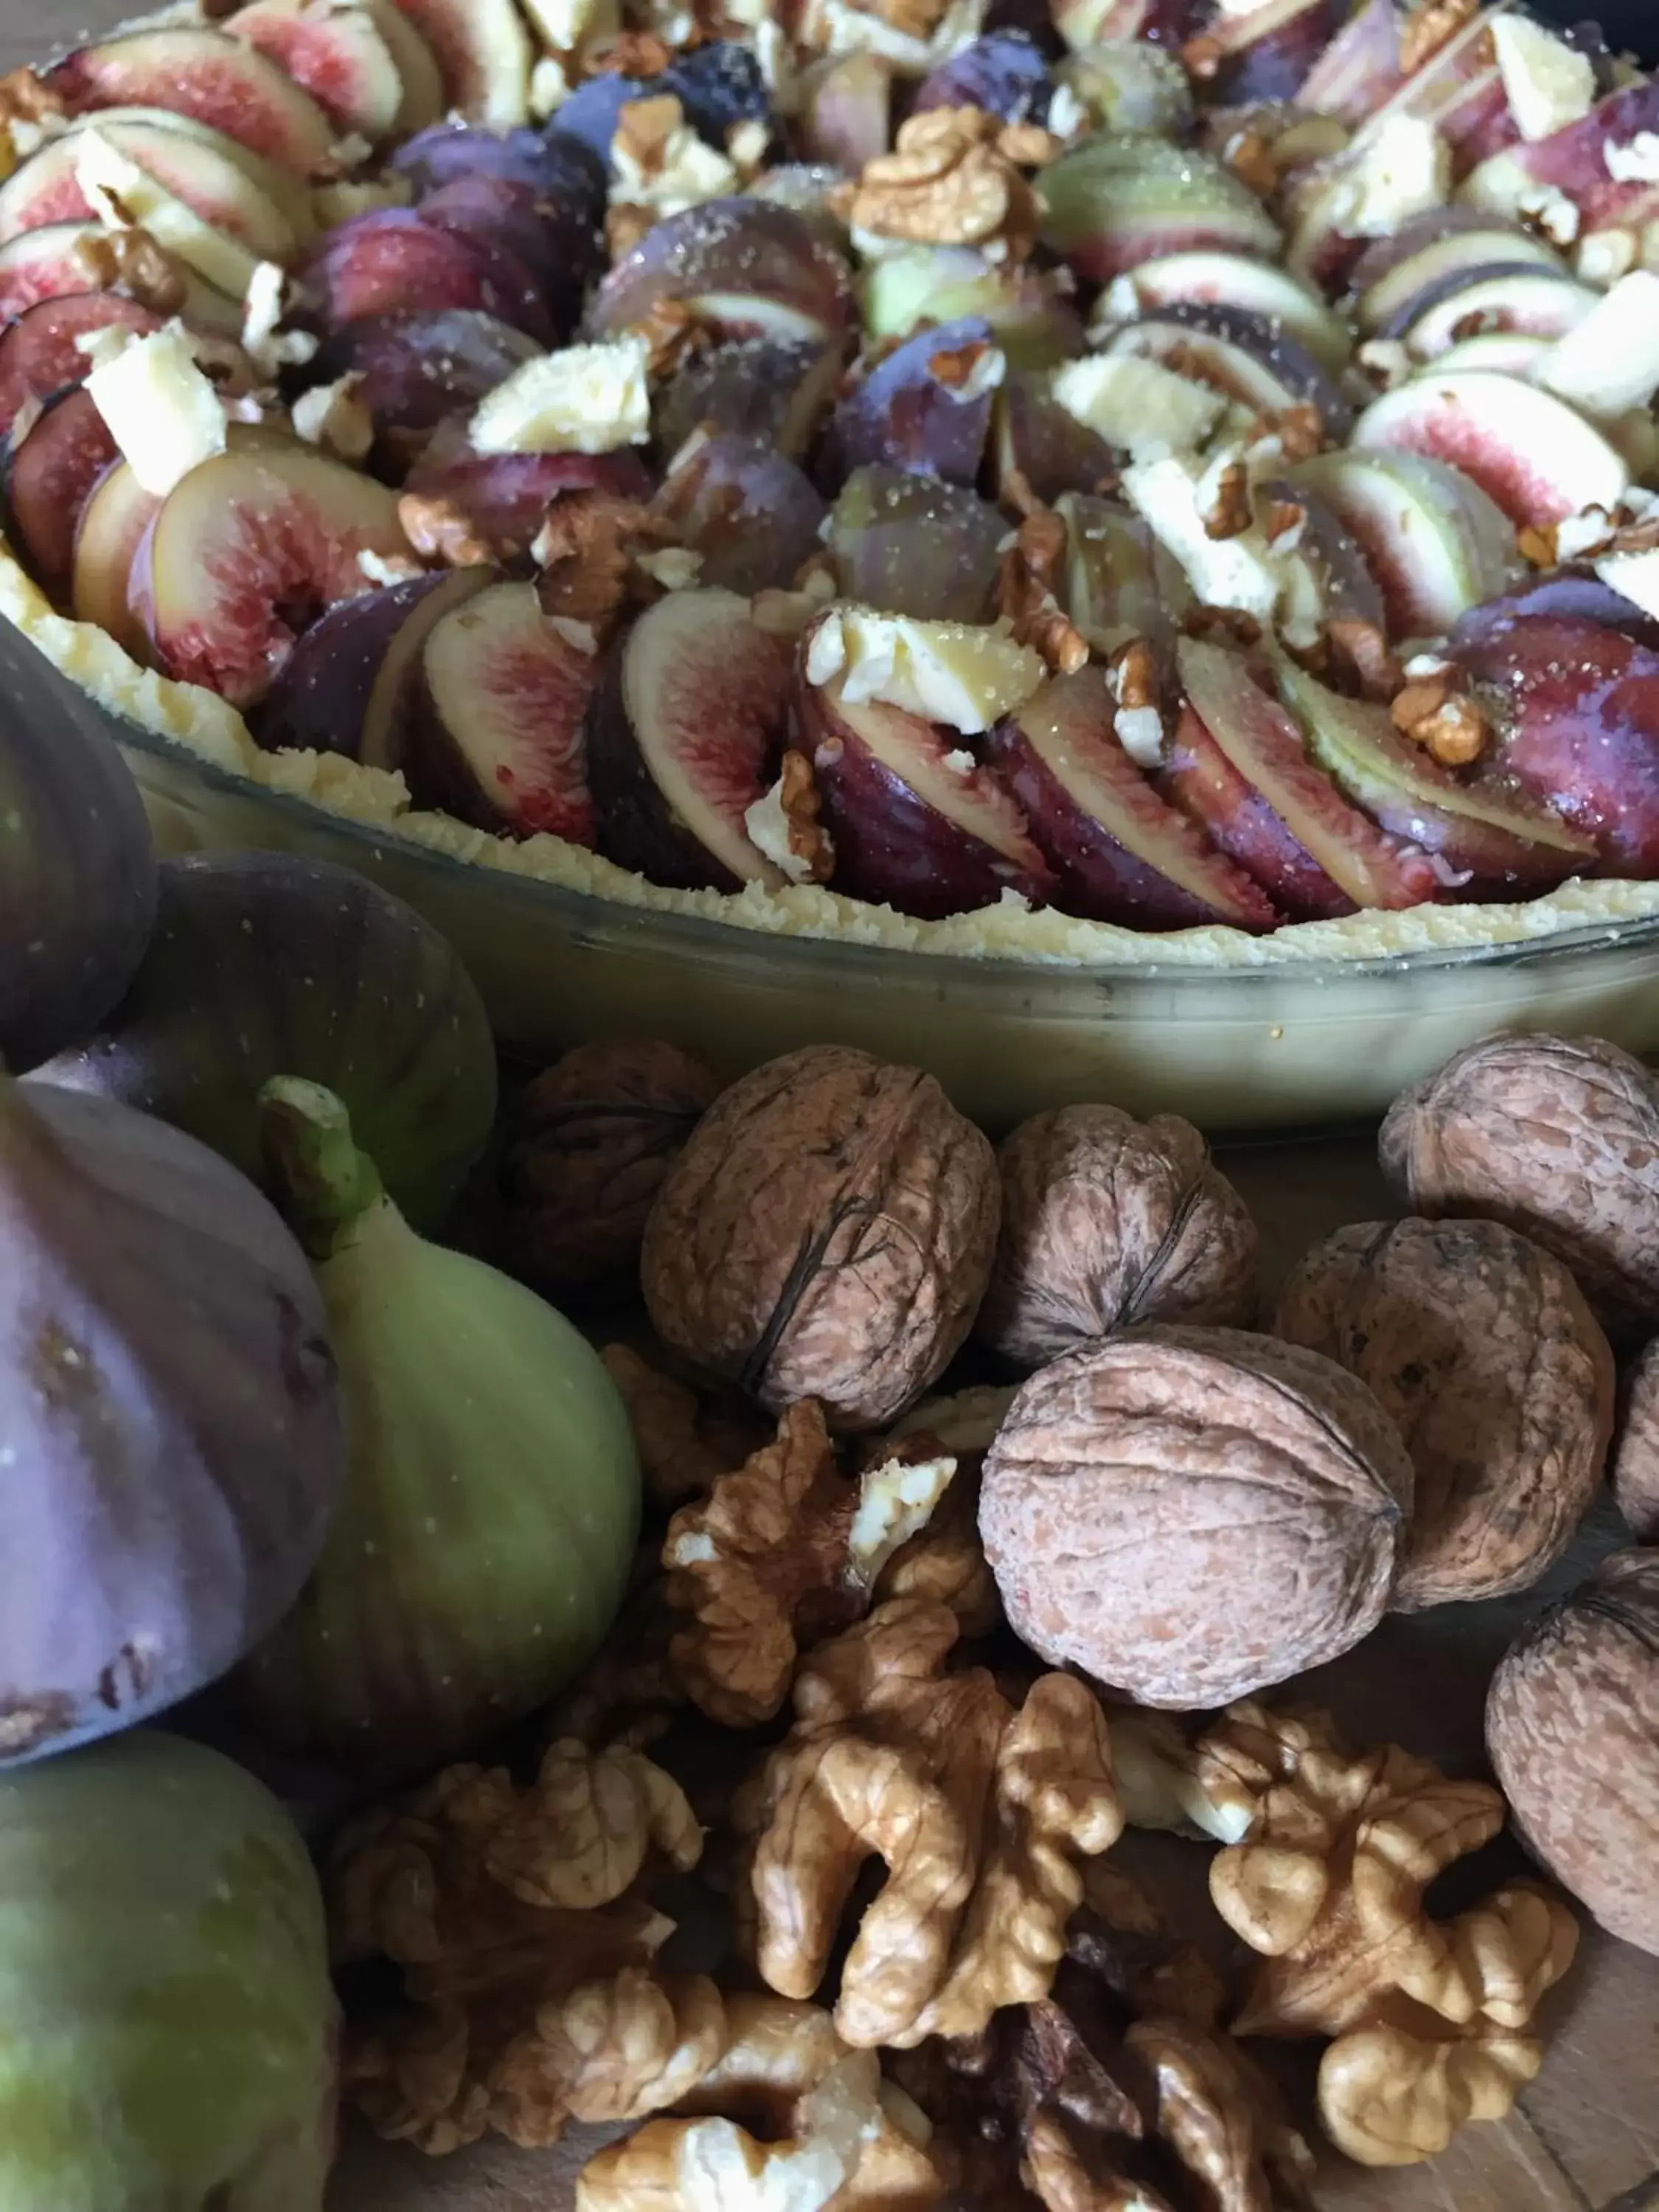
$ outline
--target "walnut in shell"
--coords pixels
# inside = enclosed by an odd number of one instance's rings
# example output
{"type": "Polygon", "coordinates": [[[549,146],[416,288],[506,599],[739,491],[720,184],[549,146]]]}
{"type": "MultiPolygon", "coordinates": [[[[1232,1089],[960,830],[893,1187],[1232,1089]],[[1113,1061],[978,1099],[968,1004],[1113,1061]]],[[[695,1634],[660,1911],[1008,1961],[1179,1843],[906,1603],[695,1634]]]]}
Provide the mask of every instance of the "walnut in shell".
{"type": "Polygon", "coordinates": [[[1011,1626],[1045,1660],[1076,1666],[1144,1705],[1184,1711],[1216,1705],[1291,1677],[1351,1648],[1385,1612],[1412,1496],[1412,1464],[1396,1429],[1363,1382],[1322,1356],[1244,1331],[1150,1326],[1066,1355],[1024,1384],[985,1464],[980,1528],[1011,1626]]]}
{"type": "Polygon", "coordinates": [[[1528,1625],[1499,1665],[1490,1690],[1486,1717],[1488,1750],[1520,1833],[1535,1856],[1611,1933],[1659,1955],[1659,1550],[1617,1553],[1602,1562],[1588,1582],[1528,1625]]]}
{"type": "Polygon", "coordinates": [[[1627,1377],[1623,1415],[1611,1470],[1613,1489],[1619,1509],[1633,1535],[1642,1543],[1659,1543],[1659,1340],[1640,1355],[1627,1377]]]}
{"type": "Polygon", "coordinates": [[[1393,1601],[1407,1611],[1449,1601],[1491,1598],[1531,1586],[1565,1549],[1600,1485],[1612,1424],[1614,1375],[1612,1351],[1571,1276],[1559,1261],[1499,1222],[1412,1220],[1357,1224],[1337,1231],[1305,1256],[1280,1297],[1273,1333],[1337,1361],[1367,1384],[1401,1430],[1415,1468],[1414,1502],[1393,1601]]]}
{"type": "Polygon", "coordinates": [[[807,1048],[764,1066],[726,1091],[704,1119],[666,1180],[648,1222],[641,1264],[645,1298],[658,1334],[677,1351],[732,1379],[775,1412],[809,1397],[820,1400],[835,1426],[859,1430],[888,1423],[938,1377],[966,1337],[983,1292],[995,1243],[1000,1200],[994,1153],[983,1134],[953,1109],[933,1079],[845,1047],[807,1048]]]}
{"type": "Polygon", "coordinates": [[[1200,1131],[1178,1117],[1163,1115],[1143,1123],[1113,1106],[1081,1104],[1037,1115],[1021,1125],[1000,1148],[1003,1207],[997,1255],[975,1333],[992,1350],[1028,1371],[1126,1325],[1154,1321],[1246,1324],[1255,1316],[1257,1232],[1242,1199],[1214,1166],[1200,1131]]]}
{"type": "Polygon", "coordinates": [[[626,1285],[635,1273],[647,1218],[669,1166],[720,1090],[720,1078],[701,1060],[667,1042],[614,1039],[577,1046],[531,1084],[522,1096],[505,1164],[504,1192],[514,1265],[526,1278],[554,1296],[626,1285]]]}
{"type": "Polygon", "coordinates": [[[1541,1036],[1498,1036],[1468,1049],[1397,1099],[1382,1124],[1379,1147],[1384,1172],[1413,1212],[1428,1217],[1475,1216],[1503,1221],[1555,1255],[1570,1268],[1603,1322],[1619,1335],[1659,1325],[1659,1079],[1631,1054],[1600,1039],[1541,1036]]]}

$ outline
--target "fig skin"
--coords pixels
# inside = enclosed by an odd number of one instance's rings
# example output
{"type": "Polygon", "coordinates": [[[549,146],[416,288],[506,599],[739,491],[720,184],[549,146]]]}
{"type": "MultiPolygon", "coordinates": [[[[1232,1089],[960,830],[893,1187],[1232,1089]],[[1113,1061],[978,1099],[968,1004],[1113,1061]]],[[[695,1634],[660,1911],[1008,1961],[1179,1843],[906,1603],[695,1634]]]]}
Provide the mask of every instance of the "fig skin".
{"type": "Polygon", "coordinates": [[[323,1897],[301,1838],[278,1800],[237,1764],[197,1742],[143,1729],[0,1778],[0,2000],[8,2024],[6,2066],[0,2084],[0,2203],[95,2212],[224,2204],[229,2212],[321,2212],[333,2152],[335,2003],[330,1986],[323,1897]]]}
{"type": "Polygon", "coordinates": [[[1488,1751],[1521,1837],[1534,1856],[1613,1935],[1659,1957],[1659,1549],[1624,1551],[1605,1559],[1588,1581],[1527,1626],[1500,1663],[1490,1689],[1486,1721],[1488,1751]]]}
{"type": "Polygon", "coordinates": [[[44,663],[17,631],[6,624],[0,637],[0,681],[10,708],[0,724],[0,1066],[27,1072],[92,1029],[119,999],[140,963],[153,926],[157,896],[156,865],[143,804],[129,770],[114,745],[95,728],[94,707],[70,685],[47,685],[44,663]]]}
{"type": "Polygon", "coordinates": [[[396,1202],[419,1224],[439,1222],[489,1136],[497,1102],[497,1065],[487,1014],[476,988],[448,942],[404,902],[345,867],[276,854],[240,852],[163,861],[155,935],[129,992],[98,1031],[39,1070],[56,1086],[118,1100],[190,1132],[255,1180],[263,1180],[257,1094],[275,1073],[294,1072],[337,1090],[383,1166],[382,1176],[396,1202]]]}
{"type": "Polygon", "coordinates": [[[258,1189],[196,1139],[115,1102],[0,1077],[0,1401],[9,1468],[0,1492],[0,1554],[17,1566],[19,1585],[0,1616],[0,1765],[69,1747],[152,1716],[220,1676],[272,1627],[292,1601],[320,1550],[343,1465],[341,1414],[322,1305],[299,1247],[258,1189]]]}
{"type": "Polygon", "coordinates": [[[1610,1346],[1565,1266],[1498,1222],[1405,1222],[1360,1224],[1339,1231],[1307,1254],[1281,1292],[1273,1334],[1333,1358],[1365,1382],[1398,1425],[1413,1455],[1416,1476],[1414,1507],[1392,1601],[1395,1611],[1494,1598],[1531,1587],[1565,1552],[1601,1485],[1613,1423],[1614,1365],[1610,1346]]]}
{"type": "Polygon", "coordinates": [[[228,1686],[234,1705],[255,1735],[289,1754],[374,1782],[405,1779],[471,1753],[552,1698],[592,1656],[620,1609],[631,1571],[641,1514],[641,1476],[627,1409],[597,1352],[567,1321],[525,1287],[470,1256],[422,1241],[385,1194],[337,1098],[316,1085],[279,1077],[262,1094],[262,1127],[286,1207],[313,1256],[339,1362],[350,1454],[342,1497],[316,1570],[298,1602],[228,1686]]]}

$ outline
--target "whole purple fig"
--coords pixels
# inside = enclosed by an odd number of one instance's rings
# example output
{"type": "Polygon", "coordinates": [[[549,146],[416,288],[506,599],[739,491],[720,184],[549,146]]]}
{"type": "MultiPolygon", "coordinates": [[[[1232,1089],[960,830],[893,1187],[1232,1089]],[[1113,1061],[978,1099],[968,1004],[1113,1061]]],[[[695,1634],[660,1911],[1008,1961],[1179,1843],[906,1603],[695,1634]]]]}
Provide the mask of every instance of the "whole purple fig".
{"type": "Polygon", "coordinates": [[[319,1553],[342,1473],[343,1433],[323,1307],[303,1254],[273,1208],[246,1178],[193,1139],[118,1103],[0,1076],[0,1550],[7,1580],[0,1618],[0,1765],[64,1749],[154,1715],[228,1670],[284,1613],[319,1553]]]}

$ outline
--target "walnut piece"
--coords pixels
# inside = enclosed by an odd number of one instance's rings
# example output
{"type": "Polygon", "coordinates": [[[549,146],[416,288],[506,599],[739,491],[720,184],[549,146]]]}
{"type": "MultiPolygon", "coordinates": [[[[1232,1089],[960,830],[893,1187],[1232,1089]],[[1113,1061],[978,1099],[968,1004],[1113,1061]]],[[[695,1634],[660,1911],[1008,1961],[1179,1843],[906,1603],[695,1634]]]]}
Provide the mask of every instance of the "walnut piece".
{"type": "Polygon", "coordinates": [[[670,1509],[710,1490],[720,1475],[744,1461],[766,1440],[770,1425],[732,1390],[702,1393],[653,1365],[629,1346],[612,1345],[603,1347],[601,1356],[627,1407],[648,1493],[657,1505],[670,1509]]]}
{"type": "Polygon", "coordinates": [[[1429,1217],[1484,1217],[1504,1222],[1565,1263],[1615,1341],[1659,1325],[1659,1079],[1620,1048],[1597,1039],[1511,1035],[1492,1038],[1465,1050],[1394,1102],[1378,1140],[1382,1170],[1411,1212],[1429,1217]]]}
{"type": "Polygon", "coordinates": [[[185,303],[188,288],[182,267],[144,232],[137,229],[106,230],[78,240],[71,250],[71,259],[86,272],[86,290],[117,290],[159,315],[176,313],[185,303]]]}
{"type": "Polygon", "coordinates": [[[699,1056],[665,1042],[623,1039],[578,1045],[529,1085],[519,1103],[508,1136],[502,1183],[514,1269],[551,1297],[630,1285],[636,1276],[647,1218],[672,1164],[721,1088],[720,1079],[699,1056]]]}
{"type": "Polygon", "coordinates": [[[752,1841],[750,1871],[757,1966],[767,1984],[787,1996],[810,1997],[824,1978],[843,1911],[868,1858],[885,1861],[887,1881],[865,1911],[842,1971],[835,2025],[854,2047],[913,2046],[931,2036],[977,2034],[1000,2006],[1033,2001],[1047,1991],[1084,1887],[1075,1861],[1105,1851],[1121,1832],[1103,1717],[1088,1689],[1069,1676],[1040,1676],[1017,1711],[987,1671],[943,1672],[959,1626],[947,1607],[897,1599],[806,1659],[794,1683],[795,1723],[739,1806],[739,1826],[752,1841]]]}
{"type": "Polygon", "coordinates": [[[1066,550],[1066,531],[1064,520],[1048,507],[1040,507],[1024,517],[1000,565],[996,592],[997,612],[1009,622],[1014,639],[1038,652],[1052,672],[1073,673],[1089,661],[1089,646],[1060,605],[1055,587],[1062,576],[1066,550]]]}
{"type": "Polygon", "coordinates": [[[1066,1354],[1024,1384],[985,1464],[980,1528],[1011,1626],[1050,1664],[1073,1664],[1141,1704],[1182,1711],[1213,1706],[1302,1673],[1358,1643],[1385,1611],[1412,1496],[1412,1464],[1396,1430],[1365,1386],[1321,1356],[1241,1330],[1152,1325],[1066,1354]]]}
{"type": "Polygon", "coordinates": [[[563,1741],[550,1749],[534,1786],[521,1792],[504,1770],[453,1767],[402,1802],[356,1823],[337,1845],[328,1875],[332,1948],[341,1961],[380,1956],[403,1969],[405,2008],[348,2031],[342,2059],[342,2084],[377,2132],[442,2154],[495,2130],[527,2148],[555,2142],[572,2118],[637,2118],[678,2099],[724,2046],[723,2012],[714,1985],[697,1978],[659,1981],[649,1965],[673,1929],[645,1896],[642,1878],[657,1864],[687,1869],[702,1856],[702,1833],[677,1784],[636,1753],[617,1749],[597,1755],[563,1741]]]}
{"type": "Polygon", "coordinates": [[[1334,1749],[1337,1739],[1328,1715],[1241,1699],[1208,1725],[1195,1741],[1190,1741],[1176,1722],[1162,1713],[1114,1710],[1109,1718],[1115,1771],[1128,1826],[1206,1836],[1228,1844],[1241,1842],[1254,1826],[1267,1790],[1296,1772],[1301,1759],[1315,1746],[1334,1749]]]}
{"type": "Polygon", "coordinates": [[[398,509],[400,527],[414,550],[425,559],[459,568],[490,564],[496,559],[498,549],[480,533],[474,519],[449,499],[434,495],[405,492],[399,497],[398,509]]]}
{"type": "Polygon", "coordinates": [[[1524,2031],[1545,1991],[1567,1970],[1577,1943],[1577,1928],[1566,1909],[1528,1884],[1511,1885],[1446,1923],[1424,1911],[1424,1890],[1457,1859],[1491,1839],[1504,1824],[1504,1800],[1486,1784],[1453,1779],[1393,1745],[1352,1758],[1328,1739],[1310,1741],[1294,1757],[1293,1770],[1264,1792],[1247,1838],[1218,1852],[1210,1867],[1211,1897],[1226,1923],[1263,1958],[1235,2027],[1243,2035],[1334,2037],[1321,2063],[1320,2112],[1338,2146],[1365,2164],[1404,2164],[1439,2152],[1465,2118],[1501,2117],[1541,2061],[1541,2046],[1524,2031]]]}
{"type": "Polygon", "coordinates": [[[1623,1518],[1638,1541],[1646,1544],[1659,1543],[1659,1344],[1658,1340],[1645,1349],[1632,1369],[1626,1382],[1624,1408],[1611,1473],[1613,1493],[1623,1518]]]}
{"type": "Polygon", "coordinates": [[[956,1614],[965,1638],[985,1637],[1002,1623],[1001,1604],[977,1533],[978,1503],[983,1461],[1014,1394],[1010,1390],[979,1385],[948,1398],[923,1401],[881,1441],[870,1446],[864,1465],[870,1470],[896,1461],[925,1463],[949,1455],[957,1471],[923,1528],[895,1552],[878,1574],[874,1594],[877,1601],[910,1596],[946,1605],[956,1614]]]}
{"type": "Polygon", "coordinates": [[[866,161],[857,180],[831,190],[830,207],[856,231],[878,237],[927,244],[971,244],[1017,261],[1028,257],[1036,241],[1038,201],[1019,164],[1049,158],[1024,131],[975,106],[929,109],[909,118],[898,130],[893,150],[866,161]]]}
{"type": "Polygon", "coordinates": [[[835,1427],[872,1428],[888,1424],[935,1380],[966,1338],[990,1267],[1000,1201],[994,1155],[987,1139],[952,1108],[933,1079],[846,1047],[811,1047],[767,1064],[723,1093],[700,1125],[666,1179],[647,1226],[641,1270],[646,1304],[659,1336],[678,1352],[731,1379],[773,1411],[815,1397],[835,1427]]]}
{"type": "Polygon", "coordinates": [[[1399,67],[1403,76],[1412,76],[1434,57],[1477,13],[1480,0],[1419,0],[1406,16],[1401,33],[1399,67]]]}
{"type": "Polygon", "coordinates": [[[551,502],[531,552],[541,571],[537,587],[541,607],[548,615],[591,624],[601,631],[617,618],[629,596],[635,554],[676,543],[672,527],[649,506],[599,489],[565,492],[551,502]]]}
{"type": "Polygon", "coordinates": [[[923,1527],[955,1474],[955,1460],[943,1455],[913,1463],[889,1456],[854,1482],[842,1474],[820,1407],[807,1401],[781,1414],[775,1443],[757,1451],[742,1468],[717,1480],[707,1500],[682,1509],[672,1522],[663,1551],[667,1602],[685,1621],[670,1650],[693,1702],[713,1720],[732,1728],[757,1727],[783,1709],[801,1649],[848,1626],[867,1609],[878,1575],[893,1554],[923,1527]]]}
{"type": "Polygon", "coordinates": [[[1486,1740],[1495,1772],[1510,1801],[1515,1825],[1533,1854],[1613,1934],[1659,1956],[1659,1550],[1632,1550],[1604,1559],[1586,1583],[1527,1625],[1498,1668],[1487,1698],[1486,1740]]]}
{"type": "Polygon", "coordinates": [[[1392,1602],[1397,1610],[1494,1597],[1530,1587],[1565,1551],[1599,1488],[1612,1429],[1614,1379],[1613,1352],[1572,1279],[1560,1261],[1498,1222],[1361,1223],[1337,1232],[1304,1257],[1281,1293],[1272,1333],[1334,1359],[1365,1382],[1398,1426],[1414,1462],[1415,1497],[1392,1602]]]}
{"type": "Polygon", "coordinates": [[[1202,1135],[1178,1116],[1158,1116],[1144,1123],[1110,1106],[1078,1105],[1034,1115],[1006,1139],[998,1154],[1003,1191],[1002,1221],[995,1262],[976,1325],[979,1340],[1021,1370],[1032,1370],[1128,1324],[1158,1320],[1244,1324],[1253,1318],[1256,1300],[1257,1231],[1241,1199],[1212,1163],[1202,1135]]]}

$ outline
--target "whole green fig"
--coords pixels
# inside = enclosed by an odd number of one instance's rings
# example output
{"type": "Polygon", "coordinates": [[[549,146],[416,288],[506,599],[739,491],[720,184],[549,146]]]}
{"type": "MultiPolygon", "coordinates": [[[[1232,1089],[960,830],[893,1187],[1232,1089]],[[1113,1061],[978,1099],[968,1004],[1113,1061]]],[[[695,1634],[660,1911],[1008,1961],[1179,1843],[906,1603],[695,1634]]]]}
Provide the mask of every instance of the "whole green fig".
{"type": "Polygon", "coordinates": [[[385,1194],[373,1164],[355,1147],[344,1107],[315,1084],[279,1078],[263,1094],[268,1158],[288,1216],[313,1259],[340,1373],[350,1454],[344,1492],[317,1568],[293,1611],[239,1673],[236,1686],[243,1711],[264,1735],[289,1751],[381,1778],[419,1771],[464,1753],[550,1698],[592,1656],[616,1615],[626,1589],[641,1519],[641,1475],[627,1411],[601,1360],[582,1335],[532,1291],[476,1260],[422,1241],[385,1194]]]}
{"type": "Polygon", "coordinates": [[[348,868],[285,854],[251,851],[170,859],[161,864],[155,928],[143,961],[118,1006],[38,1072],[59,1086],[116,1098],[191,1132],[257,1181],[262,1173],[258,1102],[261,1085],[277,1074],[296,1074],[326,1085],[343,1098],[393,1200],[421,1225],[439,1222],[489,1135],[497,1102],[496,1060],[486,1009],[459,956],[440,933],[401,900],[348,868]]]}
{"type": "Polygon", "coordinates": [[[320,1889],[301,1840],[278,1802],[247,1773],[216,1753],[182,1740],[141,1730],[0,1778],[0,2209],[13,2212],[320,2212],[333,2138],[332,2050],[334,2021],[320,1889]]]}

